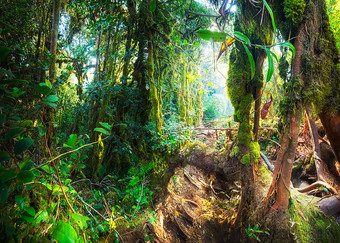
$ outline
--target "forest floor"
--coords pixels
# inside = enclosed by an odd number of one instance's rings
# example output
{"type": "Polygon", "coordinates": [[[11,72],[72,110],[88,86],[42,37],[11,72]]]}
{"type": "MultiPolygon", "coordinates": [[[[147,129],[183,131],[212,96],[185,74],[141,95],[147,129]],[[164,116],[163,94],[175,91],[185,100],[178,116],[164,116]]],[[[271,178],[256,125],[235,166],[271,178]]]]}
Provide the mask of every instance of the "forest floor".
{"type": "MultiPolygon", "coordinates": [[[[321,196],[327,195],[326,191],[315,191],[308,195],[297,191],[298,187],[304,187],[310,184],[315,178],[315,168],[301,165],[308,163],[312,150],[308,136],[301,131],[291,186],[291,204],[287,221],[276,228],[271,228],[272,221],[267,226],[263,221],[258,224],[248,225],[248,222],[243,222],[242,227],[234,228],[233,223],[236,216],[241,193],[241,187],[237,180],[231,178],[226,181],[216,173],[216,167],[223,167],[220,163],[226,163],[223,159],[228,151],[219,149],[219,140],[212,131],[199,131],[196,135],[196,139],[202,142],[192,144],[182,150],[180,157],[170,163],[172,175],[168,182],[166,193],[155,205],[155,212],[156,220],[151,223],[147,220],[141,221],[135,230],[126,229],[120,232],[125,242],[237,242],[254,242],[258,239],[268,242],[315,242],[319,240],[331,242],[340,242],[340,228],[334,219],[325,218],[319,211],[316,206],[321,196]]],[[[258,185],[265,196],[272,179],[271,173],[264,165],[261,169],[261,180],[258,185]]],[[[267,145],[266,154],[271,162],[275,161],[278,148],[277,144],[267,145]]],[[[223,137],[227,144],[231,144],[231,139],[223,137]]]]}

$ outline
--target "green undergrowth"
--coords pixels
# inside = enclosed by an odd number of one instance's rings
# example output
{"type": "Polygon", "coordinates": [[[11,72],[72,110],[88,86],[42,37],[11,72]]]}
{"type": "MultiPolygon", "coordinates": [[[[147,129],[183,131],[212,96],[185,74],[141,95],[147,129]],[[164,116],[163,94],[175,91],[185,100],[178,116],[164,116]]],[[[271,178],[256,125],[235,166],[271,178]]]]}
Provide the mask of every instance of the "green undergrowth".
{"type": "Polygon", "coordinates": [[[318,198],[298,193],[295,191],[293,191],[289,209],[290,226],[293,230],[294,239],[298,242],[339,242],[340,236],[340,228],[333,217],[328,218],[324,216],[316,206],[316,202],[318,201],[318,198]]]}

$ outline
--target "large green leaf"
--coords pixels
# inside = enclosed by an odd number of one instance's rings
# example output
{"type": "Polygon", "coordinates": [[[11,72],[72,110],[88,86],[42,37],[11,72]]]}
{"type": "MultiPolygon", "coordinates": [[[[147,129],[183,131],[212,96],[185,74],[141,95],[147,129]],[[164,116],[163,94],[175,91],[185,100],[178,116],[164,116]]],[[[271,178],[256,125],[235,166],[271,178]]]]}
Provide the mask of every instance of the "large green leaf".
{"type": "Polygon", "coordinates": [[[251,45],[250,39],[244,34],[238,31],[234,31],[234,36],[238,39],[244,42],[245,44],[250,45],[251,45]]]}
{"type": "Polygon", "coordinates": [[[11,157],[8,152],[4,151],[0,151],[0,162],[9,160],[11,157]]]}
{"type": "Polygon", "coordinates": [[[60,220],[57,226],[54,230],[52,234],[53,239],[54,239],[60,242],[61,243],[73,243],[77,242],[78,237],[76,232],[74,228],[68,223],[60,222],[60,220]]]}
{"type": "Polygon", "coordinates": [[[38,127],[39,135],[41,136],[45,135],[48,129],[49,128],[43,127],[38,127]]]}
{"type": "Polygon", "coordinates": [[[81,230],[88,228],[87,227],[87,222],[85,222],[91,219],[89,217],[80,215],[81,214],[72,213],[72,217],[74,220],[79,226],[81,230]]]}
{"type": "Polygon", "coordinates": [[[33,164],[31,160],[27,159],[19,163],[19,166],[21,170],[31,170],[31,169],[33,166],[33,164]]]}
{"type": "Polygon", "coordinates": [[[244,43],[243,42],[243,47],[244,47],[248,57],[250,63],[251,73],[251,78],[252,80],[255,74],[255,62],[252,54],[244,43]]]}
{"type": "Polygon", "coordinates": [[[47,79],[46,78],[45,83],[50,89],[52,89],[52,85],[50,81],[47,79]]]}
{"type": "Polygon", "coordinates": [[[35,177],[33,173],[33,172],[26,170],[25,171],[21,171],[17,176],[18,179],[25,183],[27,183],[33,181],[35,177]]]}
{"type": "Polygon", "coordinates": [[[32,207],[27,207],[23,209],[25,210],[25,212],[22,216],[22,218],[26,220],[29,223],[33,223],[34,221],[34,220],[36,213],[34,208],[32,207]]]}
{"type": "Polygon", "coordinates": [[[296,51],[295,47],[290,43],[288,42],[284,42],[286,43],[279,43],[280,46],[284,46],[289,48],[290,49],[291,49],[293,55],[293,59],[295,57],[296,51]]]}
{"type": "Polygon", "coordinates": [[[29,215],[35,217],[35,209],[32,207],[26,207],[25,210],[29,215]]]}
{"type": "Polygon", "coordinates": [[[16,137],[20,135],[23,131],[23,129],[19,127],[15,127],[11,129],[10,129],[8,133],[5,136],[5,140],[7,140],[7,141],[16,137]]]}
{"type": "Polygon", "coordinates": [[[16,154],[20,154],[26,150],[31,146],[32,146],[33,142],[34,141],[29,138],[25,138],[21,140],[15,144],[14,149],[14,153],[16,154]]]}
{"type": "Polygon", "coordinates": [[[198,36],[204,40],[209,41],[212,37],[211,38],[212,34],[211,31],[207,30],[201,30],[203,29],[199,30],[196,32],[198,36]]]}
{"type": "Polygon", "coordinates": [[[268,61],[268,68],[266,82],[269,82],[272,76],[274,71],[274,67],[273,60],[271,52],[267,51],[268,61]]]}
{"type": "Polygon", "coordinates": [[[212,39],[213,40],[216,42],[224,42],[226,40],[227,34],[222,32],[215,32],[208,30],[203,30],[201,29],[196,32],[198,36],[204,40],[206,40],[208,41],[212,39]]]}
{"type": "Polygon", "coordinates": [[[43,104],[49,106],[53,108],[56,108],[58,106],[54,103],[48,102],[40,102],[43,104]]]}
{"type": "Polygon", "coordinates": [[[0,204],[5,203],[7,201],[8,197],[8,189],[6,185],[4,184],[0,184],[0,204]]]}
{"type": "Polygon", "coordinates": [[[56,96],[54,95],[50,95],[44,99],[46,100],[44,101],[49,102],[53,102],[51,103],[56,102],[60,99],[56,96]]]}
{"type": "Polygon", "coordinates": [[[95,128],[94,131],[100,132],[106,135],[110,135],[110,132],[103,128],[95,128]]]}
{"type": "Polygon", "coordinates": [[[23,219],[28,223],[33,223],[34,221],[34,217],[31,216],[26,213],[25,212],[22,216],[23,219]]]}
{"type": "Polygon", "coordinates": [[[24,205],[26,198],[25,198],[20,195],[16,195],[15,198],[15,200],[16,204],[21,208],[19,209],[23,209],[24,207],[24,205]]]}
{"type": "Polygon", "coordinates": [[[101,126],[103,126],[106,130],[110,131],[111,129],[111,125],[110,125],[107,123],[99,122],[101,126]]]}
{"type": "Polygon", "coordinates": [[[267,54],[267,56],[269,52],[273,58],[274,57],[277,62],[278,62],[278,58],[277,58],[276,54],[269,49],[267,48],[263,48],[266,50],[267,54]]]}
{"type": "Polygon", "coordinates": [[[46,210],[42,211],[41,211],[36,214],[36,218],[35,219],[37,224],[39,224],[41,222],[45,222],[49,217],[49,216],[46,210]]]}
{"type": "Polygon", "coordinates": [[[51,92],[51,88],[46,85],[46,83],[39,83],[36,87],[36,91],[40,93],[41,94],[46,95],[50,93],[51,92]]]}
{"type": "Polygon", "coordinates": [[[274,17],[273,12],[266,0],[263,0],[263,2],[270,15],[272,21],[272,25],[274,30],[274,33],[276,33],[276,26],[274,17]]]}
{"type": "Polygon", "coordinates": [[[77,135],[75,134],[71,134],[67,142],[70,147],[74,147],[77,140],[77,135]]]}
{"type": "Polygon", "coordinates": [[[8,181],[14,178],[16,178],[17,174],[16,173],[13,169],[0,169],[0,182],[3,183],[8,181]]]}

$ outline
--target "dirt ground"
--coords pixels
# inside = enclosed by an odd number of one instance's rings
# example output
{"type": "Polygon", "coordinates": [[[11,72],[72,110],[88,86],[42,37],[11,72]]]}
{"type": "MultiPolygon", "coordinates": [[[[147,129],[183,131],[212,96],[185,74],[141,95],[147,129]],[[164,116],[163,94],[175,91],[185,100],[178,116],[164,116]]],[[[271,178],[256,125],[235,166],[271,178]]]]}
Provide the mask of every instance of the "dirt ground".
{"type": "MultiPolygon", "coordinates": [[[[170,164],[170,169],[173,173],[168,182],[166,194],[155,206],[155,221],[151,222],[147,220],[142,223],[139,229],[124,234],[125,242],[157,242],[161,243],[192,242],[256,242],[255,239],[249,238],[242,227],[242,234],[234,230],[232,223],[236,217],[241,191],[237,178],[231,175],[226,177],[227,173],[233,174],[236,167],[226,161],[228,150],[228,146],[232,143],[232,139],[223,137],[227,147],[221,150],[216,149],[219,144],[214,131],[200,131],[195,137],[206,144],[198,143],[187,147],[181,152],[183,156],[179,156],[176,161],[170,164]],[[223,172],[224,176],[217,174],[218,169],[223,172]]],[[[313,152],[310,142],[310,137],[301,128],[295,163],[304,165],[313,152]]],[[[315,178],[315,168],[311,167],[306,171],[305,167],[297,166],[293,173],[292,179],[294,188],[299,188],[309,185],[315,178]]],[[[271,143],[266,149],[268,158],[274,164],[279,146],[271,143]]],[[[316,197],[306,199],[292,187],[293,199],[301,203],[305,201],[311,203],[316,197]]],[[[266,181],[259,184],[264,194],[272,179],[269,170],[266,174],[266,181]]],[[[304,218],[302,212],[299,217],[304,218]]],[[[326,193],[321,194],[316,196],[322,196],[326,193]]]]}

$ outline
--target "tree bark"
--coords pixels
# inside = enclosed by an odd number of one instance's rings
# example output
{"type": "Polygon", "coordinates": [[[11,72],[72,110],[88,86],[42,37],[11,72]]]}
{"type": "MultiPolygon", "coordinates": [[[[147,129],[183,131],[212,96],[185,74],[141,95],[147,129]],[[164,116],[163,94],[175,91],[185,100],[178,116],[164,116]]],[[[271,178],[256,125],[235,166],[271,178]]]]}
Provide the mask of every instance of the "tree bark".
{"type": "Polygon", "coordinates": [[[259,50],[258,55],[256,62],[256,70],[255,77],[259,79],[262,79],[261,85],[257,84],[256,87],[254,97],[255,102],[254,121],[253,133],[254,138],[254,142],[258,142],[259,136],[258,132],[259,130],[260,119],[261,109],[262,94],[263,82],[263,73],[262,75],[263,69],[263,64],[265,57],[266,59],[266,54],[265,50],[259,50]]]}
{"type": "MultiPolygon", "coordinates": [[[[50,42],[51,40],[50,48],[50,52],[52,56],[49,67],[49,80],[53,85],[56,77],[56,59],[57,41],[59,25],[60,15],[60,0],[54,0],[53,2],[52,19],[52,25],[51,32],[50,37],[51,35],[50,42]]],[[[46,116],[45,122],[48,122],[48,130],[46,134],[47,141],[47,145],[51,148],[53,133],[54,133],[54,129],[53,125],[54,117],[52,110],[49,106],[46,110],[46,116]]]]}
{"type": "Polygon", "coordinates": [[[290,122],[290,127],[284,128],[281,143],[281,148],[278,154],[277,160],[276,160],[273,178],[272,184],[267,195],[266,203],[267,205],[274,189],[276,189],[275,202],[271,207],[270,212],[277,210],[281,210],[283,211],[287,209],[290,195],[290,184],[292,169],[298,141],[298,136],[302,111],[301,106],[297,108],[295,113],[291,113],[290,122]]]}
{"type": "MultiPolygon", "coordinates": [[[[283,129],[281,143],[281,147],[275,164],[275,168],[273,176],[273,180],[267,195],[265,208],[267,208],[269,202],[274,192],[274,203],[271,207],[269,212],[277,210],[285,211],[288,207],[290,192],[290,183],[293,164],[294,162],[299,133],[300,121],[302,117],[302,100],[295,100],[296,110],[292,109],[287,118],[288,124],[285,124],[283,129]]],[[[303,28],[305,27],[302,23],[297,31],[296,38],[294,44],[296,50],[296,54],[293,63],[293,74],[290,82],[300,82],[300,77],[303,81],[303,75],[301,78],[301,60],[303,49],[303,43],[305,36],[303,28]]],[[[287,90],[287,92],[296,92],[293,90],[287,90]]]]}
{"type": "Polygon", "coordinates": [[[148,67],[148,72],[150,88],[150,95],[152,104],[154,120],[156,124],[156,129],[159,134],[162,134],[162,122],[163,124],[161,113],[161,108],[159,102],[157,88],[155,85],[154,74],[154,62],[153,55],[154,57],[153,45],[152,40],[149,40],[148,45],[148,57],[147,61],[148,67]]]}
{"type": "Polygon", "coordinates": [[[60,15],[60,0],[54,0],[53,2],[52,23],[51,34],[50,43],[51,41],[50,48],[50,52],[52,56],[52,59],[50,63],[49,72],[49,79],[52,84],[54,83],[55,77],[55,70],[56,58],[57,42],[59,25],[60,15]]]}
{"type": "Polygon", "coordinates": [[[326,133],[331,145],[335,155],[338,161],[340,162],[340,119],[339,114],[338,112],[334,112],[333,114],[324,110],[319,115],[321,121],[325,129],[326,133]]]}

